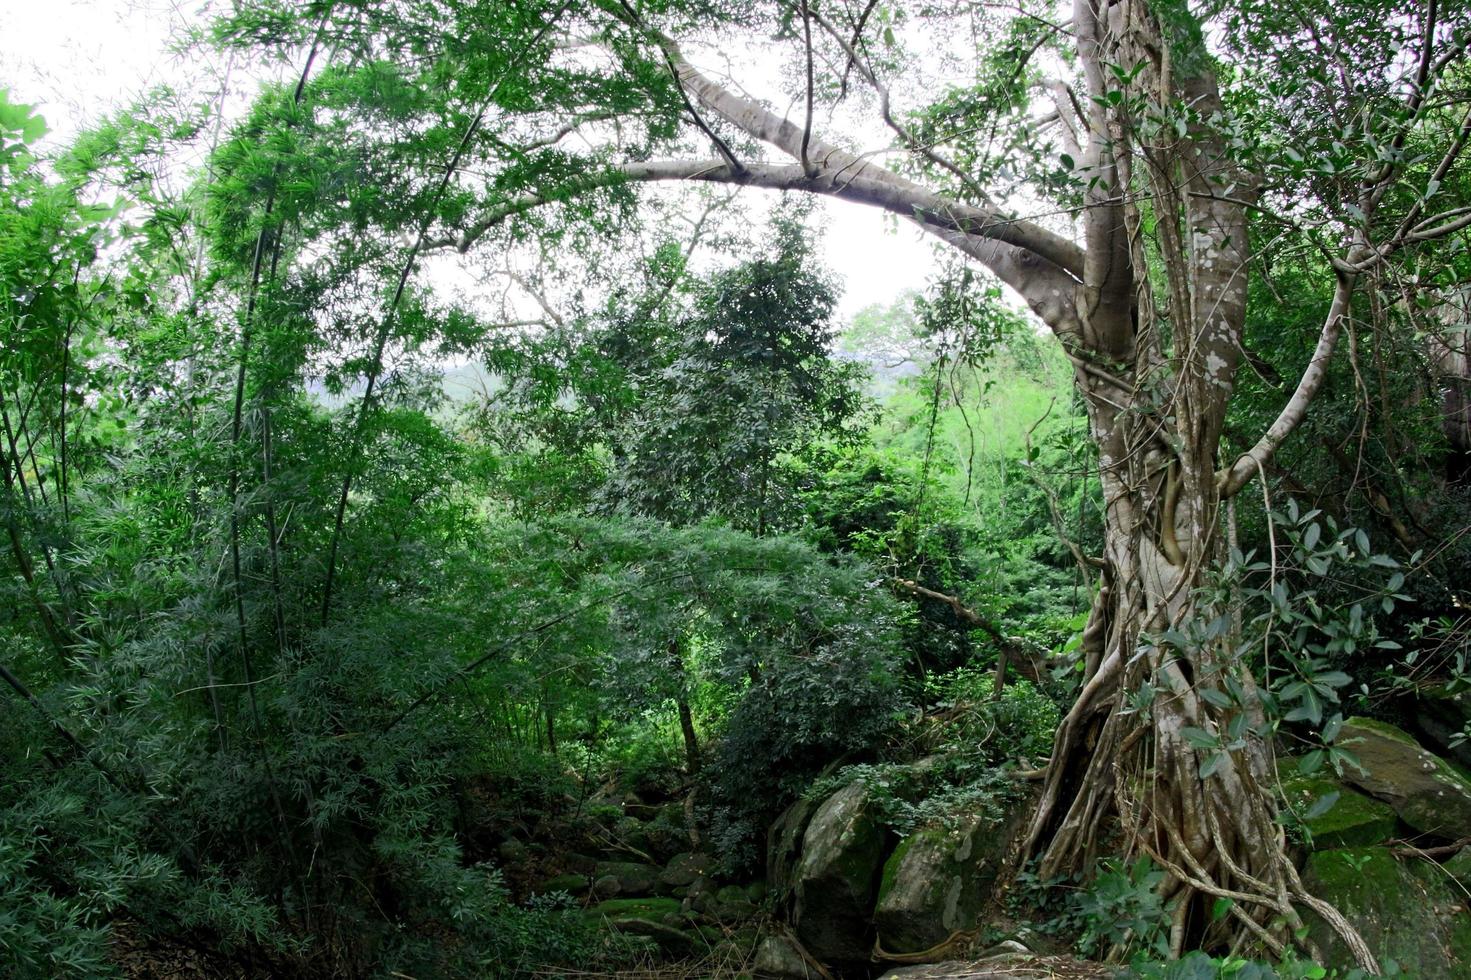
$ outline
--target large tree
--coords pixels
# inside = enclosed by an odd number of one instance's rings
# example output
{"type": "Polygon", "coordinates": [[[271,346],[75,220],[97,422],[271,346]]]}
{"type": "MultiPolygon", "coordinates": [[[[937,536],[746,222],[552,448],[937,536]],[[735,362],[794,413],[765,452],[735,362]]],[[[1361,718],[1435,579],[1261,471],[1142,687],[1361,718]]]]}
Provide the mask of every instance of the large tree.
{"type": "MultiPolygon", "coordinates": [[[[1402,275],[1426,275],[1420,251],[1471,226],[1471,209],[1442,189],[1458,186],[1471,117],[1460,56],[1471,34],[1467,8],[1384,2],[1194,5],[1172,0],[982,5],[960,0],[905,4],[860,0],[689,0],[489,3],[350,4],[316,0],[308,16],[284,16],[274,4],[246,8],[221,29],[228,38],[331,53],[330,66],[300,104],[337,138],[356,175],[387,173],[402,220],[377,228],[379,242],[405,237],[402,274],[368,362],[368,412],[405,277],[431,251],[487,252],[551,232],[572,246],[589,227],[610,233],[639,210],[638,183],[703,182],[817,194],[884,209],[928,232],[1007,285],[1053,333],[1072,363],[1098,456],[1106,530],[1096,595],[1083,643],[1083,684],[1059,731],[1028,841],[1047,874],[1084,868],[1110,818],[1169,871],[1165,888],[1177,902],[1176,949],[1205,920],[1200,899],[1230,897],[1234,926],[1279,950],[1291,935],[1267,927],[1308,905],[1337,925],[1367,968],[1374,958],[1334,910],[1307,894],[1286,855],[1271,793],[1270,724],[1251,674],[1199,588],[1224,551],[1224,504],[1257,477],[1305,416],[1356,305],[1402,275]],[[1322,253],[1322,321],[1316,348],[1273,423],[1253,441],[1229,449],[1222,441],[1239,364],[1255,250],[1286,237],[1322,253]],[[750,93],[728,55],[759,36],[773,39],[748,59],[753,78],[784,56],[791,100],[785,113],[750,93]],[[887,134],[881,147],[859,149],[874,131],[858,123],[846,137],[823,129],[867,107],[887,134]],[[1230,730],[1215,751],[1200,743],[1230,730]]],[[[363,231],[352,200],[336,223],[320,220],[313,234],[363,231]]]]}

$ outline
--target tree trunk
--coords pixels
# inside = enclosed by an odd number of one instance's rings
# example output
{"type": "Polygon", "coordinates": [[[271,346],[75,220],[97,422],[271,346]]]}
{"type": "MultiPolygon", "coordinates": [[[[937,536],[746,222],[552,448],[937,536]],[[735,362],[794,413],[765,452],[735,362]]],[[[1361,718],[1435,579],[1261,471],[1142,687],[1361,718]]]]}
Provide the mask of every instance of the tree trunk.
{"type": "Polygon", "coordinates": [[[673,675],[678,678],[680,686],[675,698],[686,760],[687,773],[692,777],[698,774],[701,767],[701,759],[696,731],[694,725],[692,711],[688,698],[686,673],[681,639],[677,637],[669,641],[668,651],[673,675]]]}

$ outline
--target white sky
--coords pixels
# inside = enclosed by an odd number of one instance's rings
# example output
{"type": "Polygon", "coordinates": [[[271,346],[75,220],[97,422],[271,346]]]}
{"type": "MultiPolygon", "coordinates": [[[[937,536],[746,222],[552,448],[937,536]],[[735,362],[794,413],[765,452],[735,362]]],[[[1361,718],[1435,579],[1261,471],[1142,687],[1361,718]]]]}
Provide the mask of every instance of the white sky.
{"type": "MultiPolygon", "coordinates": [[[[38,104],[52,130],[52,140],[61,145],[89,123],[155,86],[167,83],[186,89],[208,75],[209,66],[186,61],[168,49],[169,40],[182,25],[197,22],[205,0],[0,0],[0,87],[10,88],[12,100],[38,104]]],[[[905,289],[922,289],[935,267],[930,240],[906,225],[893,232],[882,211],[824,199],[826,234],[822,242],[826,264],[841,277],[845,289],[839,312],[844,319],[871,303],[886,303],[905,289]]],[[[233,84],[239,94],[248,95],[251,82],[237,76],[233,84]]]]}

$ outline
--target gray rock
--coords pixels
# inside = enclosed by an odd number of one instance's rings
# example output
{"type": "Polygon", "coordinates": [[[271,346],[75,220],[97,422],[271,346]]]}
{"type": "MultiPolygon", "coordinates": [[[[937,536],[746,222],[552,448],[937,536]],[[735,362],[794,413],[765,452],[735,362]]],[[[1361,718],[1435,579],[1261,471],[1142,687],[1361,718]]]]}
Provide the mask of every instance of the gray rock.
{"type": "Polygon", "coordinates": [[[885,864],[874,916],[882,948],[890,953],[914,953],[933,948],[956,932],[971,928],[987,902],[1011,840],[1020,822],[1021,809],[998,820],[974,813],[958,819],[952,827],[936,827],[918,830],[901,842],[885,864]]]}
{"type": "Polygon", "coordinates": [[[1471,835],[1471,783],[1446,762],[1418,745],[1409,735],[1392,725],[1364,718],[1352,718],[1344,724],[1338,743],[1356,756],[1362,769],[1347,765],[1344,775],[1347,780],[1389,804],[1404,822],[1419,831],[1453,839],[1471,835]]]}
{"type": "Polygon", "coordinates": [[[789,892],[793,884],[793,874],[800,857],[803,835],[811,818],[821,801],[803,797],[791,804],[768,830],[766,851],[767,859],[767,880],[780,896],[789,892]]]}
{"type": "MultiPolygon", "coordinates": [[[[1471,976],[1471,913],[1440,865],[1419,858],[1402,862],[1386,847],[1365,847],[1313,853],[1302,876],[1309,891],[1333,904],[1356,928],[1380,960],[1394,959],[1406,975],[1422,980],[1455,980],[1471,976]]],[[[1352,968],[1355,964],[1346,946],[1323,920],[1305,913],[1310,937],[1323,952],[1326,966],[1352,968]]]]}
{"type": "Polygon", "coordinates": [[[708,877],[699,877],[687,887],[679,890],[684,891],[682,906],[683,910],[704,913],[711,911],[716,903],[717,888],[714,882],[708,877]]]}
{"type": "Polygon", "coordinates": [[[810,954],[820,961],[834,964],[867,962],[871,949],[869,920],[885,850],[886,834],[875,818],[867,787],[855,782],[832,796],[815,810],[802,838],[801,857],[794,871],[794,902],[792,919],[797,937],[810,954]]]}
{"type": "Polygon", "coordinates": [[[787,940],[778,936],[768,936],[759,944],[753,964],[757,976],[777,980],[817,980],[819,975],[802,957],[795,947],[787,940]]]}

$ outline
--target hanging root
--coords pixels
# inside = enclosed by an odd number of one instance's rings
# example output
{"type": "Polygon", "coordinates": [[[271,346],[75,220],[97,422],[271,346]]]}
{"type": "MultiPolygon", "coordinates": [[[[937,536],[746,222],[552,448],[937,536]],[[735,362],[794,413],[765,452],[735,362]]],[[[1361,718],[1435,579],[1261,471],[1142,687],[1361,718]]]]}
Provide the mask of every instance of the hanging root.
{"type": "MultiPolygon", "coordinates": [[[[1215,729],[1214,718],[1188,685],[1176,684],[1152,706],[1150,724],[1129,724],[1140,717],[1119,711],[1121,683],[1108,667],[1117,664],[1116,654],[1105,660],[1060,727],[1045,790],[1031,837],[1033,852],[1042,854],[1042,877],[1088,868],[1094,860],[1100,822],[1109,815],[1117,816],[1127,844],[1152,858],[1168,875],[1161,894],[1174,904],[1168,937],[1172,956],[1182,956],[1191,940],[1192,912],[1206,898],[1229,899],[1228,920],[1207,927],[1206,935],[1236,950],[1254,941],[1280,959],[1294,947],[1320,963],[1323,956],[1309,939],[1299,909],[1312,910],[1341,938],[1363,971],[1380,976],[1379,963],[1357,930],[1333,905],[1307,892],[1287,851],[1284,833],[1253,769],[1253,746],[1230,754],[1209,777],[1201,777],[1198,752],[1178,735],[1185,726],[1215,729]],[[1071,778],[1061,767],[1073,766],[1071,778]]],[[[1170,674],[1169,664],[1156,664],[1158,677],[1170,674]]]]}

